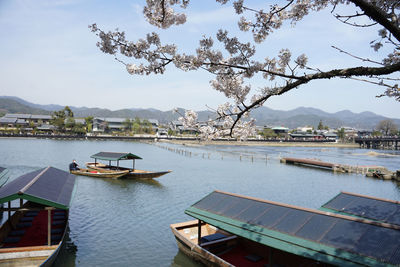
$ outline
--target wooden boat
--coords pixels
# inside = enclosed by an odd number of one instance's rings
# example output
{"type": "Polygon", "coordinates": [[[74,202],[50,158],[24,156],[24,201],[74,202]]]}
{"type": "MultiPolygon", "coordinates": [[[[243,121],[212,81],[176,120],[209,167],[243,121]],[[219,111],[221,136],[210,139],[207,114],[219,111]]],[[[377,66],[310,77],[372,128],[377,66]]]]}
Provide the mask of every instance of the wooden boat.
{"type": "Polygon", "coordinates": [[[107,173],[108,172],[100,172],[96,170],[90,169],[81,169],[77,170],[71,170],[70,173],[76,175],[87,176],[99,178],[110,178],[117,179],[122,177],[128,174],[129,172],[128,170],[124,170],[107,173]]]}
{"type": "MultiPolygon", "coordinates": [[[[400,227],[396,224],[340,214],[310,209],[218,191],[214,191],[184,211],[197,220],[173,224],[170,227],[177,241],[179,249],[184,253],[208,266],[340,266],[400,266],[400,258],[392,256],[400,254],[400,244],[397,240],[400,236],[400,227]]],[[[394,215],[392,208],[384,215],[391,214],[395,222],[400,212],[400,203],[393,209],[398,212],[394,215]]],[[[369,210],[361,204],[360,209],[369,210]]],[[[381,211],[378,206],[377,213],[384,211],[385,207],[381,211]]]]}
{"type": "Polygon", "coordinates": [[[51,266],[58,254],[63,244],[68,226],[69,206],[75,182],[75,176],[61,170],[52,167],[49,167],[23,175],[0,188],[0,203],[8,203],[7,208],[1,208],[2,212],[8,213],[8,219],[0,228],[0,265],[13,266],[51,266]]]}
{"type": "Polygon", "coordinates": [[[121,170],[123,170],[127,172],[123,177],[124,178],[141,178],[146,179],[157,178],[170,172],[172,171],[170,171],[154,172],[142,170],[120,167],[116,168],[115,166],[106,165],[101,163],[89,162],[90,163],[86,163],[86,165],[89,169],[97,171],[104,173],[112,174],[121,170]]]}
{"type": "Polygon", "coordinates": [[[135,179],[148,179],[157,178],[161,176],[171,172],[170,170],[166,171],[155,172],[135,169],[135,159],[143,159],[138,156],[131,153],[107,152],[100,152],[90,157],[95,159],[95,162],[86,163],[86,167],[89,169],[94,170],[105,173],[114,173],[122,170],[126,170],[129,172],[122,178],[135,179]],[[128,168],[119,166],[119,160],[133,160],[132,168],[128,168]],[[101,163],[97,162],[98,159],[103,160],[109,161],[108,165],[101,163]],[[117,165],[116,166],[111,164],[111,161],[116,161],[117,165]]]}

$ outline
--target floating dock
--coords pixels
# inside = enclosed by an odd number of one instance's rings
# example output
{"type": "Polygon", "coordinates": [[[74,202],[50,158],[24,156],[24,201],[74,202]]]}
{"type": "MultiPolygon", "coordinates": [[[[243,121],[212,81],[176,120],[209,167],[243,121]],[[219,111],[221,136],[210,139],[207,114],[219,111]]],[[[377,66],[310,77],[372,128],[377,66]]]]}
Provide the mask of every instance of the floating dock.
{"type": "Polygon", "coordinates": [[[388,170],[382,166],[354,166],[334,163],[324,162],[317,159],[310,159],[296,158],[284,157],[286,158],[281,158],[280,162],[282,163],[298,165],[304,166],[324,169],[331,170],[335,172],[348,173],[357,173],[366,174],[366,176],[389,180],[391,179],[395,180],[400,181],[400,171],[392,172],[388,170]]]}

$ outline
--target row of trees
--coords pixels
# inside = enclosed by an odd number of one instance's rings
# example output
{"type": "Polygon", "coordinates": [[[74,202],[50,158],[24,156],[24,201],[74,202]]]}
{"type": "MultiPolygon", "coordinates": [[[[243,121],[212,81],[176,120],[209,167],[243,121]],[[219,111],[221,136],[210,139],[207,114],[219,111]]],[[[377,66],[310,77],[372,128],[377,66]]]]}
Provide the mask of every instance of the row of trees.
{"type": "Polygon", "coordinates": [[[56,129],[57,132],[63,133],[70,132],[76,134],[82,134],[93,131],[92,130],[93,117],[89,116],[85,118],[85,124],[80,123],[76,123],[73,112],[67,105],[64,109],[57,111],[53,112],[51,123],[56,129]]]}
{"type": "MultiPolygon", "coordinates": [[[[400,136],[400,130],[396,124],[391,120],[387,119],[385,120],[380,121],[374,130],[371,134],[373,136],[400,136]]],[[[275,133],[272,129],[268,128],[266,128],[262,132],[258,133],[265,138],[274,138],[279,137],[279,134],[275,133]]],[[[341,128],[336,130],[337,137],[341,140],[345,140],[346,138],[346,132],[344,128],[341,128]]],[[[317,129],[320,130],[329,130],[329,127],[327,125],[323,125],[322,120],[318,123],[317,129]]],[[[307,133],[313,134],[311,133],[317,134],[317,131],[312,127],[313,130],[308,130],[307,133]]],[[[295,133],[296,131],[297,130],[293,130],[290,132],[295,133]]]]}
{"type": "Polygon", "coordinates": [[[400,135],[398,126],[391,120],[389,118],[388,120],[384,120],[380,121],[376,128],[376,135],[378,136],[382,135],[387,136],[400,135]]]}
{"type": "MultiPolygon", "coordinates": [[[[77,123],[74,117],[73,111],[67,106],[64,109],[53,112],[52,119],[50,123],[55,127],[55,131],[59,133],[66,133],[83,134],[92,132],[93,124],[93,116],[84,117],[85,123],[77,123]]],[[[151,123],[147,120],[141,120],[137,117],[132,120],[128,118],[122,123],[124,132],[127,134],[154,134],[155,132],[151,123]]],[[[379,122],[372,134],[372,136],[387,136],[400,135],[398,126],[390,119],[386,119],[379,122]]],[[[258,133],[265,138],[273,138],[280,136],[272,130],[267,128],[258,133]]],[[[344,127],[336,131],[336,133],[340,139],[344,140],[346,135],[344,127]]],[[[323,124],[321,119],[317,127],[318,130],[329,130],[328,126],[323,124]]],[[[103,126],[106,133],[110,133],[110,129],[106,121],[103,126]]],[[[29,127],[33,129],[34,132],[36,132],[35,126],[33,122],[30,122],[29,127]]],[[[306,131],[309,133],[318,133],[312,126],[312,130],[306,131]]],[[[173,132],[171,129],[168,134],[173,136],[173,132]]],[[[21,126],[17,127],[19,133],[21,126]]],[[[293,134],[297,130],[292,130],[293,134]]],[[[38,122],[40,126],[42,123],[38,122]]]]}
{"type": "MultiPolygon", "coordinates": [[[[67,105],[65,108],[59,111],[55,111],[52,116],[51,124],[56,127],[57,131],[62,133],[69,132],[80,134],[92,131],[93,125],[93,117],[91,116],[85,117],[85,124],[75,122],[74,114],[70,108],[67,105]]],[[[138,117],[132,120],[128,118],[122,123],[124,131],[128,134],[130,133],[139,134],[155,134],[151,123],[147,120],[141,121],[138,117]]],[[[110,133],[110,127],[106,121],[103,126],[106,133],[110,133]]]]}
{"type": "Polygon", "coordinates": [[[136,116],[136,118],[132,120],[128,118],[123,122],[123,124],[125,132],[129,133],[144,134],[153,134],[155,133],[153,129],[152,125],[148,120],[144,120],[142,121],[138,118],[136,116]]]}

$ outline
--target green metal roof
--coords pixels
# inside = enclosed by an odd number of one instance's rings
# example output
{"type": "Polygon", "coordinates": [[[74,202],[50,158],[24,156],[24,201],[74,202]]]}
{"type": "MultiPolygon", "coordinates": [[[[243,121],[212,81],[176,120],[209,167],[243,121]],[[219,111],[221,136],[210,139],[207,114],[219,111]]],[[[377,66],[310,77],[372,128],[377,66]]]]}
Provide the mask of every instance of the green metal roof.
{"type": "Polygon", "coordinates": [[[0,166],[0,187],[1,187],[7,182],[9,177],[8,176],[8,170],[5,168],[0,166]]]}
{"type": "Polygon", "coordinates": [[[0,189],[0,204],[17,199],[23,199],[47,206],[63,209],[69,209],[70,204],[74,188],[75,180],[75,176],[67,172],[52,167],[49,167],[28,173],[19,177],[8,183],[0,189]]]}
{"type": "Polygon", "coordinates": [[[400,266],[400,228],[384,227],[375,222],[357,219],[347,216],[335,215],[325,212],[301,208],[293,206],[246,197],[218,191],[215,191],[187,209],[184,213],[231,233],[274,248],[318,261],[341,266],[400,266]]]}
{"type": "Polygon", "coordinates": [[[138,156],[131,153],[110,152],[99,152],[99,153],[92,155],[91,158],[99,159],[104,160],[118,161],[119,160],[127,160],[142,159],[142,158],[138,156]]]}
{"type": "Polygon", "coordinates": [[[368,196],[361,195],[347,192],[341,192],[336,196],[321,207],[320,210],[362,218],[364,218],[380,222],[387,223],[394,225],[400,226],[400,202],[396,201],[375,198],[368,196]]]}

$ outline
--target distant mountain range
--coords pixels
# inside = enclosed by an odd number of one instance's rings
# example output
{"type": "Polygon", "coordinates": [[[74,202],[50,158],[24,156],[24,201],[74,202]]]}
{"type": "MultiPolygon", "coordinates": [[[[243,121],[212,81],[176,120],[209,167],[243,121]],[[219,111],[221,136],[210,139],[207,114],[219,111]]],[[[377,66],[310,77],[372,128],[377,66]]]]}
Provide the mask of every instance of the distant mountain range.
{"type": "MultiPolygon", "coordinates": [[[[304,107],[300,107],[289,111],[275,110],[265,107],[260,107],[252,112],[252,117],[256,119],[256,124],[261,126],[265,125],[272,126],[284,126],[290,128],[295,128],[308,125],[316,127],[320,121],[331,128],[336,128],[346,126],[367,130],[374,129],[381,120],[387,119],[391,119],[396,125],[400,126],[400,119],[389,118],[370,112],[354,113],[348,110],[345,110],[334,113],[325,112],[319,109],[304,107]]],[[[114,111],[107,109],[98,108],[76,107],[70,106],[76,117],[85,117],[89,116],[98,117],[129,118],[156,119],[161,123],[167,123],[174,120],[177,120],[180,115],[171,111],[162,111],[151,108],[146,109],[136,108],[116,110],[114,111]]],[[[20,98],[12,96],[0,96],[0,113],[19,113],[42,114],[50,114],[54,111],[63,109],[64,106],[52,104],[48,105],[42,105],[31,103],[20,98]]],[[[213,117],[214,113],[210,111],[198,111],[199,120],[203,121],[213,117]]],[[[184,109],[179,109],[180,114],[184,114],[184,109]]]]}

